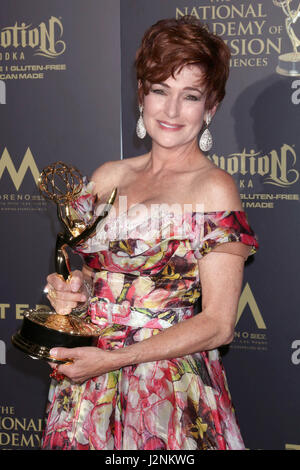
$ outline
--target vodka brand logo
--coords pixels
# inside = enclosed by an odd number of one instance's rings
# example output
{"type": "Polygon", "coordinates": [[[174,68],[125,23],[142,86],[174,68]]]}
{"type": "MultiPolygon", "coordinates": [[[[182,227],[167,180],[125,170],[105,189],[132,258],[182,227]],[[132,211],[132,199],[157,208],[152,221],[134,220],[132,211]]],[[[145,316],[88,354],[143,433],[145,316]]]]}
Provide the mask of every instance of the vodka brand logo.
{"type": "Polygon", "coordinates": [[[289,187],[296,183],[299,179],[299,171],[295,168],[297,157],[294,147],[287,144],[283,144],[280,149],[274,149],[265,154],[262,152],[257,152],[253,149],[249,151],[245,149],[241,152],[233,153],[226,156],[221,156],[214,154],[209,157],[217,166],[227,171],[229,174],[234,175],[253,177],[258,176],[263,177],[263,183],[272,185],[284,188],[289,187]]]}
{"type": "Polygon", "coordinates": [[[34,55],[38,55],[50,58],[55,58],[63,54],[66,49],[66,43],[62,40],[63,32],[63,27],[62,22],[57,18],[52,15],[47,24],[46,22],[41,22],[38,26],[34,27],[23,22],[19,23],[17,21],[14,25],[5,27],[0,30],[0,47],[4,51],[29,47],[35,50],[34,55]]]}

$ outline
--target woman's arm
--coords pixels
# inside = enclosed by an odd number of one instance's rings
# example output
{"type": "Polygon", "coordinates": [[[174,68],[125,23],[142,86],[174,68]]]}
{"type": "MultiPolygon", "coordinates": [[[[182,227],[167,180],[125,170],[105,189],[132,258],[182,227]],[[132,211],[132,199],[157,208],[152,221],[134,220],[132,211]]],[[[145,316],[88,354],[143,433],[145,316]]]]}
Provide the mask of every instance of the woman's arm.
{"type": "MultiPolygon", "coordinates": [[[[244,259],[240,256],[224,253],[211,252],[199,261],[200,278],[202,279],[202,312],[189,319],[163,330],[158,334],[140,342],[123,348],[111,351],[103,351],[97,348],[74,348],[72,352],[73,364],[59,366],[58,370],[76,382],[82,382],[88,379],[125,366],[179,357],[197,352],[213,349],[224,344],[228,344],[232,341],[243,277],[244,259]]],[[[70,357],[70,351],[63,348],[56,348],[56,358],[70,357]]]]}
{"type": "Polygon", "coordinates": [[[179,323],[144,341],[115,352],[121,359],[124,355],[124,365],[133,364],[164,359],[170,359],[201,351],[210,350],[231,342],[233,338],[243,277],[244,258],[226,253],[212,253],[199,260],[200,278],[202,282],[202,312],[189,319],[179,323]]]}

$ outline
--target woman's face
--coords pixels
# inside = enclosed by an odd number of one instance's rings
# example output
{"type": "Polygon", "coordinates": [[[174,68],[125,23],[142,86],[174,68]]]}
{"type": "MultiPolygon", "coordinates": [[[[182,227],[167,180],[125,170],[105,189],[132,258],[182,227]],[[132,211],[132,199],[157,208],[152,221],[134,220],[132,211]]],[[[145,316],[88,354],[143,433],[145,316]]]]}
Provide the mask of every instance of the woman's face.
{"type": "Polygon", "coordinates": [[[149,93],[144,96],[144,110],[143,114],[145,127],[154,142],[165,148],[170,148],[182,146],[188,144],[197,139],[203,124],[203,120],[206,116],[204,87],[201,83],[202,73],[199,67],[195,65],[190,65],[183,68],[179,73],[175,74],[175,79],[171,75],[168,79],[161,83],[151,85],[149,93]]]}

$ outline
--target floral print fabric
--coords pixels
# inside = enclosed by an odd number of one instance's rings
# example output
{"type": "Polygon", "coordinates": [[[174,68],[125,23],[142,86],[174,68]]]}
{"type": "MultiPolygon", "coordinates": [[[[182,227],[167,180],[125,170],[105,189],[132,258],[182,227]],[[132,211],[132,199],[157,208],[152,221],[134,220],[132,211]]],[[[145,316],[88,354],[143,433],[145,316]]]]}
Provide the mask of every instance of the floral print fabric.
{"type": "MultiPolygon", "coordinates": [[[[129,366],[89,380],[81,385],[74,384],[66,379],[60,383],[53,382],[50,388],[47,423],[42,445],[44,449],[110,450],[114,449],[135,450],[206,450],[245,449],[237,424],[223,367],[217,350],[195,353],[184,357],[129,366]]],[[[96,235],[78,249],[88,266],[94,269],[94,296],[90,304],[89,313],[93,322],[103,328],[97,347],[107,350],[125,347],[148,338],[173,325],[189,318],[195,314],[195,305],[201,294],[201,283],[197,261],[220,244],[231,242],[241,242],[251,247],[251,255],[258,249],[257,239],[243,211],[229,211],[201,213],[191,212],[179,215],[169,212],[129,221],[126,213],[115,217],[108,216],[99,226],[96,235]]],[[[74,206],[80,217],[90,221],[93,216],[95,202],[88,184],[74,206]]]]}

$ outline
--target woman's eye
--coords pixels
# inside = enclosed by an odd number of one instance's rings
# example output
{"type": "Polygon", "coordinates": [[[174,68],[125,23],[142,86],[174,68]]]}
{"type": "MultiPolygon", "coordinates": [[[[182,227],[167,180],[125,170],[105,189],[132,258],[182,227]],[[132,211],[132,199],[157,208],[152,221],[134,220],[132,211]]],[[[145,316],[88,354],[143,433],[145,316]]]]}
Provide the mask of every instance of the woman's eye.
{"type": "Polygon", "coordinates": [[[159,94],[163,95],[164,94],[164,90],[160,89],[152,89],[152,91],[151,89],[152,93],[159,94]]]}
{"type": "Polygon", "coordinates": [[[193,95],[188,95],[187,94],[186,99],[193,101],[198,101],[201,99],[197,96],[193,95]]]}

